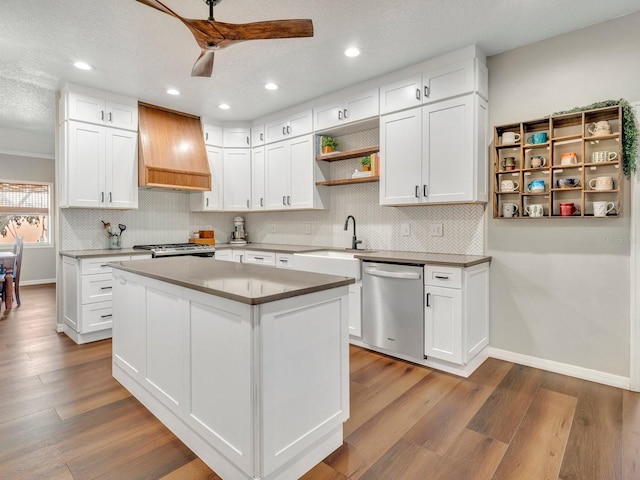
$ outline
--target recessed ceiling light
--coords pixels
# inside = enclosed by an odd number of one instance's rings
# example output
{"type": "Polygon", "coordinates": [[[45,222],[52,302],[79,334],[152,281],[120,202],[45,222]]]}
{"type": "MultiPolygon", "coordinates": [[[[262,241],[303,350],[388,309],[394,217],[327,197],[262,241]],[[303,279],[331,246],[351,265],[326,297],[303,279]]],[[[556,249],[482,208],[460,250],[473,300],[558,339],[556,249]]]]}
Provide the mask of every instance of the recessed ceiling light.
{"type": "Polygon", "coordinates": [[[345,50],[344,54],[349,57],[354,57],[359,56],[361,52],[360,49],[359,49],[355,47],[352,47],[345,50]]]}
{"type": "Polygon", "coordinates": [[[79,62],[75,62],[74,65],[75,67],[81,70],[91,70],[92,68],[92,66],[85,62],[77,61],[79,62]]]}
{"type": "Polygon", "coordinates": [[[171,88],[167,90],[166,93],[170,95],[180,95],[180,92],[176,89],[171,88]]]}
{"type": "Polygon", "coordinates": [[[264,88],[268,90],[276,90],[278,89],[278,85],[274,83],[268,83],[264,85],[264,88]]]}
{"type": "Polygon", "coordinates": [[[229,108],[231,107],[227,104],[223,103],[224,104],[220,104],[219,103],[218,108],[225,110],[231,109],[229,108]]]}

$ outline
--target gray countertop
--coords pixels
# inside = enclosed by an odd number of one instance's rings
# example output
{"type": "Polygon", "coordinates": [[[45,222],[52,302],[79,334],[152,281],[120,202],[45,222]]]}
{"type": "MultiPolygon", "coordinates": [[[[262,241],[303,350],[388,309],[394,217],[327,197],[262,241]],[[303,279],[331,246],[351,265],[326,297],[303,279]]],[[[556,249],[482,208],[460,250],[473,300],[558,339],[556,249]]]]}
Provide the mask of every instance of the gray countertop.
{"type": "Polygon", "coordinates": [[[128,255],[151,255],[150,251],[138,249],[122,248],[124,249],[107,249],[85,250],[61,251],[59,255],[80,259],[98,257],[104,257],[128,255]]]}
{"type": "Polygon", "coordinates": [[[232,244],[216,244],[214,248],[223,250],[226,249],[251,250],[262,251],[266,251],[280,253],[298,253],[323,249],[333,249],[330,247],[307,246],[257,243],[248,243],[244,245],[232,244]]]}
{"type": "Polygon", "coordinates": [[[206,258],[187,256],[113,262],[109,264],[114,268],[184,287],[251,305],[256,305],[356,283],[354,278],[305,272],[286,269],[277,269],[264,266],[222,261],[206,258]]]}
{"type": "Polygon", "coordinates": [[[459,267],[467,267],[491,261],[491,256],[485,256],[449,254],[410,252],[388,251],[382,251],[373,251],[355,255],[355,258],[368,261],[390,262],[435,265],[443,265],[459,267]]]}

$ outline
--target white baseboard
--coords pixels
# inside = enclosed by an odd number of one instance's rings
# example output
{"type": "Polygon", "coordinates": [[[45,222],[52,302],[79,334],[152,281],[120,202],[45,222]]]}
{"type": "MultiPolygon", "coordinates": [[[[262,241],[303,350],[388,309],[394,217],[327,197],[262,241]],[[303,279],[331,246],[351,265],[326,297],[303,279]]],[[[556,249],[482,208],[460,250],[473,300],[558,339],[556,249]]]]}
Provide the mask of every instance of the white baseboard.
{"type": "Polygon", "coordinates": [[[21,280],[20,282],[20,286],[29,286],[38,285],[51,284],[55,284],[56,282],[56,278],[49,278],[51,279],[47,279],[25,280],[21,280]]]}
{"type": "Polygon", "coordinates": [[[490,357],[515,363],[577,378],[624,389],[630,390],[630,378],[599,371],[554,361],[508,351],[490,347],[489,352],[490,357]]]}

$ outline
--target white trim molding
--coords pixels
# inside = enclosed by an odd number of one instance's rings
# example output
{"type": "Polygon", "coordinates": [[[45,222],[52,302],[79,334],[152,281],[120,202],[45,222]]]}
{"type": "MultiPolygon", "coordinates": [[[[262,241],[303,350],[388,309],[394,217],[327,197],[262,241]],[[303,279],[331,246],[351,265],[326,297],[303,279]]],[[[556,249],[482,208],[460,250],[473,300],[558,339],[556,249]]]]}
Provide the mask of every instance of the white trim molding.
{"type": "Polygon", "coordinates": [[[595,370],[554,361],[490,347],[489,352],[490,357],[523,365],[594,382],[624,389],[630,390],[630,379],[625,377],[595,370]]]}
{"type": "Polygon", "coordinates": [[[52,154],[39,153],[19,151],[0,149],[0,154],[14,156],[20,156],[34,158],[38,158],[54,160],[55,156],[52,154]]]}
{"type": "Polygon", "coordinates": [[[41,285],[52,284],[56,284],[56,278],[46,278],[44,279],[24,280],[20,282],[20,286],[28,286],[41,285]]]}
{"type": "MultiPolygon", "coordinates": [[[[637,174],[631,177],[630,183],[631,205],[630,209],[631,213],[630,217],[630,307],[629,311],[630,337],[629,353],[630,361],[630,389],[637,392],[640,391],[640,182],[637,174]]],[[[633,102],[632,106],[635,111],[636,119],[640,118],[640,102],[633,102]]],[[[640,158],[636,160],[640,163],[640,158]]]]}

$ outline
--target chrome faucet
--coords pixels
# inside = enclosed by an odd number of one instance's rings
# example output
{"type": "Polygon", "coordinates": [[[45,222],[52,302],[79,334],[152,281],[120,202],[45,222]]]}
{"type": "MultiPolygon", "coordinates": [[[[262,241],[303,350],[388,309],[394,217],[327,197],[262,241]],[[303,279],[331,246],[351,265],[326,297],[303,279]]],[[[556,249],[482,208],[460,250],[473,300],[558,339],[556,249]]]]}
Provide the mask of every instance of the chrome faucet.
{"type": "Polygon", "coordinates": [[[362,241],[361,240],[357,240],[356,231],[356,222],[355,218],[351,215],[349,215],[345,221],[344,230],[348,230],[348,227],[349,219],[353,220],[353,231],[352,244],[351,248],[355,250],[356,248],[357,250],[357,245],[362,243],[362,241]]]}

